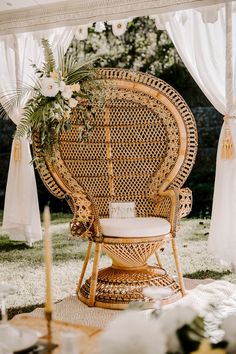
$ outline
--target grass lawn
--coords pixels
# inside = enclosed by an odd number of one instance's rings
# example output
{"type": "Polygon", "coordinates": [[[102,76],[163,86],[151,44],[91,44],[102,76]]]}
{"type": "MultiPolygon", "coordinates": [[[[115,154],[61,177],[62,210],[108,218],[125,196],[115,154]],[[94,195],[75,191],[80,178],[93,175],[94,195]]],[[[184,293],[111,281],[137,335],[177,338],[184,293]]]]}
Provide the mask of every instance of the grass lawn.
{"type": "MultiPolygon", "coordinates": [[[[17,290],[16,294],[8,297],[8,306],[10,309],[10,317],[17,313],[32,311],[36,307],[43,305],[45,295],[44,290],[43,245],[41,241],[36,243],[33,248],[27,247],[24,243],[9,241],[7,235],[0,231],[0,263],[1,275],[0,280],[13,284],[17,290]]],[[[54,301],[58,301],[75,292],[76,287],[86,250],[87,241],[76,241],[70,238],[68,225],[71,215],[56,214],[52,216],[52,223],[51,228],[53,243],[53,293],[54,301]]],[[[184,219],[181,224],[181,228],[178,234],[177,238],[184,276],[186,277],[200,279],[208,278],[229,280],[236,283],[236,274],[230,272],[229,268],[219,265],[207,252],[207,243],[210,220],[190,219],[184,219]]],[[[170,249],[170,245],[166,245],[165,252],[161,256],[164,266],[173,273],[174,267],[170,249]]],[[[101,259],[101,266],[110,265],[110,261],[104,254],[101,259]]],[[[92,262],[90,262],[87,277],[91,270],[92,262]]]]}

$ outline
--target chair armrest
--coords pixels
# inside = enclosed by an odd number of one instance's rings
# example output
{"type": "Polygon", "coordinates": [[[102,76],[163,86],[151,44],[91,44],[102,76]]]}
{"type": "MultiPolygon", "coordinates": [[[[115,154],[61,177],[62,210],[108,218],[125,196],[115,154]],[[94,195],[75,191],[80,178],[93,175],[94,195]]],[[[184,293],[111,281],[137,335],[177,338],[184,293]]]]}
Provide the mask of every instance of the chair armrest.
{"type": "Polygon", "coordinates": [[[93,203],[85,193],[81,189],[79,191],[72,193],[67,197],[67,201],[71,208],[73,212],[74,216],[70,223],[70,230],[73,237],[78,239],[81,238],[87,238],[92,241],[97,242],[102,242],[102,236],[101,229],[95,206],[94,207],[93,203]]]}
{"type": "Polygon", "coordinates": [[[192,191],[188,188],[181,189],[171,189],[159,192],[157,196],[156,203],[156,215],[168,219],[171,225],[171,231],[174,236],[179,224],[179,219],[184,216],[188,215],[191,210],[192,206],[192,191]]]}
{"type": "Polygon", "coordinates": [[[179,199],[180,205],[179,210],[180,218],[187,216],[191,211],[192,209],[192,191],[188,188],[184,188],[179,190],[179,199]]]}

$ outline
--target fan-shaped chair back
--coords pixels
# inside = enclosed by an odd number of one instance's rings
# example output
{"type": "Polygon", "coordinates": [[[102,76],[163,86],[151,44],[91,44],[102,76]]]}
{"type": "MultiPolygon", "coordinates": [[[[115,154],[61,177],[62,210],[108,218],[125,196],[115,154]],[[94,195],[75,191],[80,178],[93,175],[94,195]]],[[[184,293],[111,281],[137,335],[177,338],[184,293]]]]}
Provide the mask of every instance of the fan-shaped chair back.
{"type": "MultiPolygon", "coordinates": [[[[71,118],[72,124],[72,130],[62,134],[59,147],[60,157],[65,167],[76,181],[91,195],[98,209],[99,215],[103,217],[108,217],[110,201],[135,201],[137,216],[155,215],[155,198],[159,190],[172,187],[179,188],[183,185],[191,170],[194,160],[197,146],[196,127],[192,114],[179,94],[167,84],[161,80],[149,75],[120,69],[101,69],[99,73],[99,80],[106,81],[107,88],[104,108],[96,110],[95,126],[88,140],[84,142],[78,140],[78,131],[81,123],[79,110],[75,110],[71,118]]],[[[57,168],[60,185],[66,184],[57,168]]]]}

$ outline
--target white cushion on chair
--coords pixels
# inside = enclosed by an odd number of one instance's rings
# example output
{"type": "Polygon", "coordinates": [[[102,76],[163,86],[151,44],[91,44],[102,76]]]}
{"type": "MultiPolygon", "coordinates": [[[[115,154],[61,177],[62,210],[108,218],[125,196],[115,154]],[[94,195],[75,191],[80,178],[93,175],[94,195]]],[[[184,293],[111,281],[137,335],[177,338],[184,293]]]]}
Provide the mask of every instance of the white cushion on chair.
{"type": "Polygon", "coordinates": [[[102,232],[104,236],[119,237],[146,237],[159,236],[167,234],[170,232],[170,223],[165,219],[157,217],[136,217],[132,218],[106,218],[100,219],[101,226],[102,232]]]}

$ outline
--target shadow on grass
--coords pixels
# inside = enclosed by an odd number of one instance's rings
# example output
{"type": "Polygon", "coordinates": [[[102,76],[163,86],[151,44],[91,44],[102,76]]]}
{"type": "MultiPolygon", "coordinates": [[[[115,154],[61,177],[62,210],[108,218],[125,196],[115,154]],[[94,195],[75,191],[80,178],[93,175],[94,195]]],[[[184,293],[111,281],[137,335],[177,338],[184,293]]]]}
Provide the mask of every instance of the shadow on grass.
{"type": "Polygon", "coordinates": [[[192,236],[188,236],[188,241],[192,241],[197,242],[206,241],[208,239],[209,233],[210,232],[206,232],[204,233],[197,233],[192,236]]]}
{"type": "MultiPolygon", "coordinates": [[[[6,235],[0,237],[0,245],[1,261],[2,263],[7,262],[15,263],[18,262],[24,262],[26,266],[29,262],[35,266],[37,265],[41,265],[43,260],[43,242],[41,241],[35,243],[33,247],[29,247],[29,246],[22,242],[11,241],[6,235]]],[[[75,240],[66,238],[63,234],[55,234],[52,239],[53,247],[53,261],[57,263],[64,263],[68,261],[77,260],[83,260],[85,256],[87,248],[87,241],[75,241],[75,240]]]]}
{"type": "MultiPolygon", "coordinates": [[[[30,305],[26,306],[18,307],[9,308],[8,311],[8,318],[9,320],[13,318],[15,316],[22,313],[29,313],[33,311],[35,309],[41,307],[43,308],[44,306],[43,302],[42,304],[38,304],[30,305]]],[[[1,315],[0,317],[1,319],[1,315]]]]}
{"type": "Polygon", "coordinates": [[[229,270],[224,271],[220,272],[212,270],[201,270],[192,273],[188,273],[184,274],[185,279],[186,278],[195,279],[202,279],[211,278],[217,280],[221,279],[223,276],[232,274],[233,273],[229,270]]]}
{"type": "Polygon", "coordinates": [[[8,240],[1,240],[0,247],[0,252],[9,252],[17,250],[23,250],[30,249],[30,247],[24,243],[13,242],[8,240]]]}

